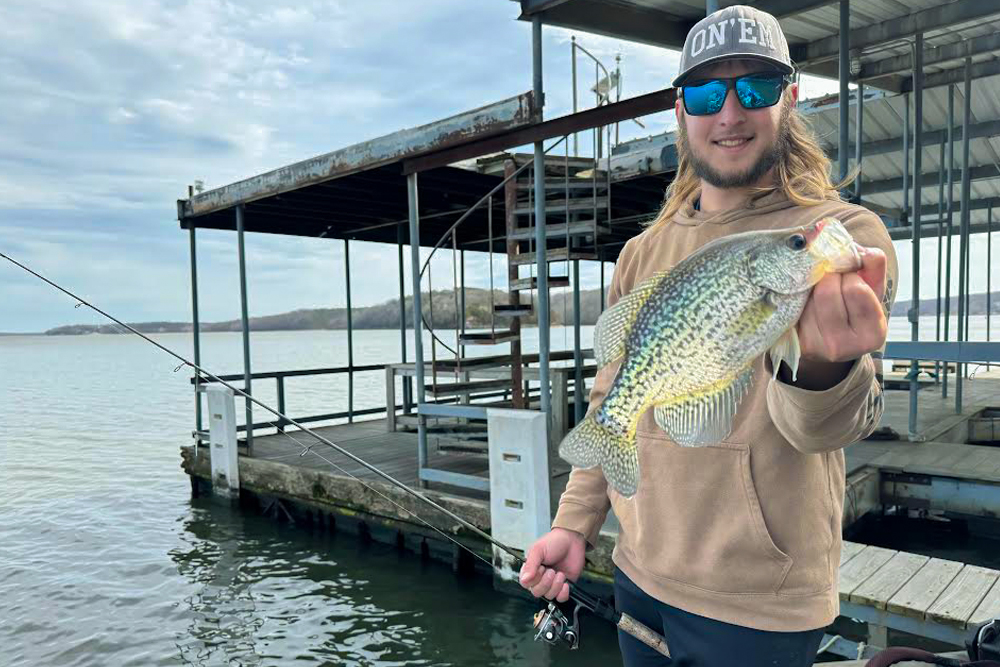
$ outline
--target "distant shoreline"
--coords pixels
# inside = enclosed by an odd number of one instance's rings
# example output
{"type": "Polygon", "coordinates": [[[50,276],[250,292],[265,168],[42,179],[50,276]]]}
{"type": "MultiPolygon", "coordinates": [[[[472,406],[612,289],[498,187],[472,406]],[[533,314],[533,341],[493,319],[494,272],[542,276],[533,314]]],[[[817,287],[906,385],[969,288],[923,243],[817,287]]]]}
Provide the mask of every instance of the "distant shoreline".
{"type": "MultiPolygon", "coordinates": [[[[250,318],[249,327],[252,332],[275,331],[326,331],[347,330],[347,316],[345,308],[315,308],[250,318]]],[[[399,330],[400,302],[396,299],[377,305],[353,309],[353,330],[399,330]]],[[[466,293],[466,329],[489,329],[491,303],[507,303],[507,294],[496,290],[492,301],[487,290],[469,288],[466,293]]],[[[57,327],[41,332],[0,332],[0,336],[71,336],[95,334],[119,335],[128,332],[114,324],[78,324],[57,327]]],[[[434,291],[435,327],[440,330],[455,329],[457,320],[454,294],[450,291],[434,291]]],[[[193,333],[193,325],[188,322],[151,321],[129,324],[143,334],[172,333],[193,333]]],[[[601,311],[599,290],[583,290],[581,294],[581,325],[594,325],[601,311]]],[[[551,326],[571,326],[572,318],[565,306],[570,294],[556,294],[551,300],[551,326]]],[[[220,321],[200,324],[201,333],[228,332],[242,332],[241,320],[220,321]]],[[[969,316],[986,316],[986,292],[970,295],[969,316]]],[[[937,309],[937,298],[921,300],[919,309],[921,317],[934,316],[937,309]]],[[[906,317],[911,301],[896,301],[891,317],[906,317]]],[[[412,299],[407,298],[404,319],[408,330],[412,330],[412,299]]],[[[1000,314],[1000,291],[991,294],[991,311],[1000,314]]],[[[534,317],[521,318],[524,328],[538,328],[534,317]]],[[[957,296],[951,296],[951,315],[957,315],[957,296]]]]}

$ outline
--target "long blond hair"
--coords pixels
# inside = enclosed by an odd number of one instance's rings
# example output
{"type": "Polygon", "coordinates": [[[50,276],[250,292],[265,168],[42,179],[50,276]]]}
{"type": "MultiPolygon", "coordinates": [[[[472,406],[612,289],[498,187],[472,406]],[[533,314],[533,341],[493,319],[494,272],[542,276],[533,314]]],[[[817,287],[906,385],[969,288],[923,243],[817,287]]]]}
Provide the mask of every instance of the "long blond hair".
{"type": "MultiPolygon", "coordinates": [[[[751,189],[752,196],[758,196],[777,190],[783,190],[791,201],[800,206],[816,205],[830,199],[840,199],[839,191],[851,183],[858,173],[856,166],[841,183],[834,183],[830,176],[830,161],[819,144],[815,134],[795,107],[790,96],[785,96],[781,122],[786,127],[779,129],[779,141],[783,141],[785,145],[782,156],[775,166],[775,184],[751,189]]],[[[679,119],[677,148],[678,156],[678,167],[676,175],[666,191],[664,204],[656,217],[648,225],[655,227],[665,224],[686,205],[692,205],[700,190],[701,180],[695,172],[683,120],[679,119]]]]}

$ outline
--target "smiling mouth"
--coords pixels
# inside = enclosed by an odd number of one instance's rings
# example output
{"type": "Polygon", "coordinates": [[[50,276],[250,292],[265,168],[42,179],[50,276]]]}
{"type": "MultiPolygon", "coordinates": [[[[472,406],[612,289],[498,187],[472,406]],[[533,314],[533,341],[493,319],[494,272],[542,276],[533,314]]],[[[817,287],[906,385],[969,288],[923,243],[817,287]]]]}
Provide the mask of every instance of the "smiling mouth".
{"type": "Polygon", "coordinates": [[[717,140],[712,142],[720,146],[728,148],[734,148],[742,146],[753,140],[753,137],[741,137],[737,138],[732,138],[717,140]]]}

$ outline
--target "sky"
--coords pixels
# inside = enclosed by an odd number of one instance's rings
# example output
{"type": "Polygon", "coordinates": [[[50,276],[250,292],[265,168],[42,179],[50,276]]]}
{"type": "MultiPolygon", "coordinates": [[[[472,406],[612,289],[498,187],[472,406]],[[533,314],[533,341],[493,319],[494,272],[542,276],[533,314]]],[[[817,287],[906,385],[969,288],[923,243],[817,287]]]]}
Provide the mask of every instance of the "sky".
{"type": "MultiPolygon", "coordinates": [[[[316,155],[523,93],[531,89],[531,25],[516,20],[519,4],[505,0],[369,0],[308,2],[195,0],[183,3],[154,0],[5,0],[0,6],[0,211],[0,250],[126,321],[191,320],[191,298],[188,235],[177,226],[176,201],[196,179],[211,189],[316,155]]],[[[248,304],[251,316],[345,304],[343,242],[247,234],[248,304]]],[[[36,332],[64,324],[101,322],[100,317],[4,261],[0,266],[0,332],[36,332]]],[[[198,231],[199,302],[202,322],[235,319],[240,313],[236,236],[232,232],[198,231]]],[[[581,33],[578,42],[611,67],[621,54],[624,95],[630,96],[665,88],[677,70],[677,52],[581,33]]],[[[547,118],[571,111],[570,31],[546,27],[543,47],[547,118]]],[[[396,273],[396,247],[358,242],[351,245],[353,306],[376,304],[398,296],[397,281],[366,281],[364,269],[379,264],[396,273]]],[[[661,133],[675,126],[672,111],[621,126],[623,139],[661,133]]],[[[489,275],[487,256],[467,252],[467,284],[487,287],[489,275]]],[[[435,288],[450,287],[450,258],[442,255],[434,266],[435,288]]],[[[805,78],[803,98],[835,90],[834,82],[805,78]]],[[[582,265],[583,288],[599,286],[599,268],[582,265]]],[[[495,256],[494,281],[504,281],[505,259],[495,256]]],[[[909,263],[909,247],[897,243],[900,261],[909,263]]],[[[902,280],[900,298],[908,298],[910,286],[902,280]]],[[[932,248],[924,263],[937,261],[932,248]]]]}

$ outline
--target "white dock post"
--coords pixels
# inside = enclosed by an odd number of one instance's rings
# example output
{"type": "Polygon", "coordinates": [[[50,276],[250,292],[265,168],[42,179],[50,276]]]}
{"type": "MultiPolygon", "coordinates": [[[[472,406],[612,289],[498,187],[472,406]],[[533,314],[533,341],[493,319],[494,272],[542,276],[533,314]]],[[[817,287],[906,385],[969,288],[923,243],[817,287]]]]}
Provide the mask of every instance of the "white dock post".
{"type": "MultiPolygon", "coordinates": [[[[539,411],[491,408],[487,412],[492,536],[500,542],[514,548],[526,551],[535,540],[549,530],[551,522],[546,414],[539,411]]],[[[511,556],[493,546],[494,579],[503,582],[516,582],[519,570],[511,556]]]]}
{"type": "Polygon", "coordinates": [[[208,385],[206,389],[209,417],[211,472],[212,487],[214,495],[232,499],[239,497],[239,482],[236,421],[234,392],[226,386],[208,385]]]}

